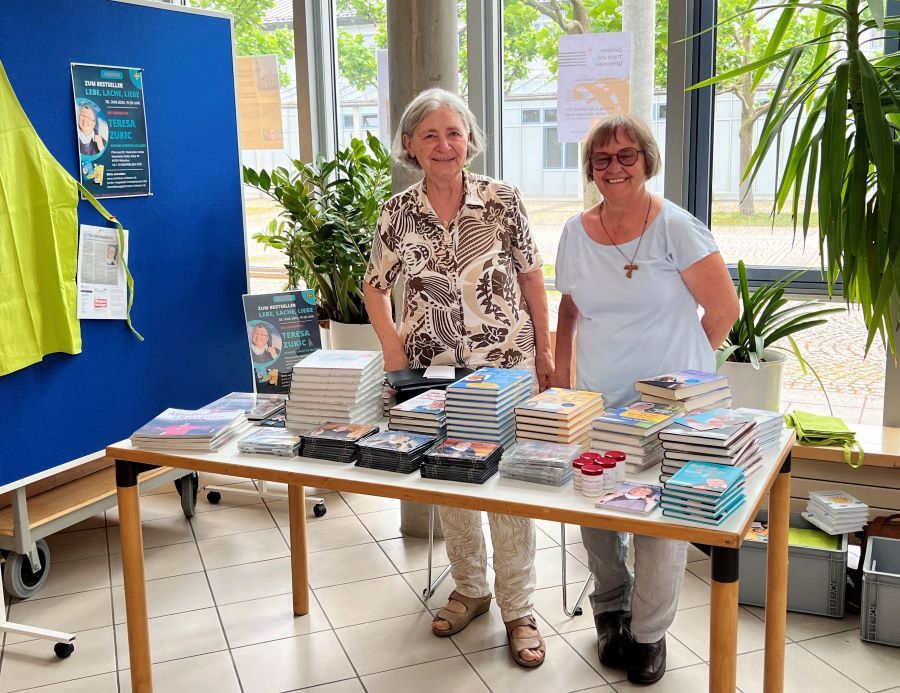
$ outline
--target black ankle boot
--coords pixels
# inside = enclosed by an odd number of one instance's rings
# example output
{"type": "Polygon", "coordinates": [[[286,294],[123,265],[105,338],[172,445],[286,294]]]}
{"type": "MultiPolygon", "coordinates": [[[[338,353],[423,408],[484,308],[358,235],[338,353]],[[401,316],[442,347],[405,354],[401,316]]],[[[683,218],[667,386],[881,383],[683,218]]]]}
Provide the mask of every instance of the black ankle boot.
{"type": "Polygon", "coordinates": [[[665,635],[660,640],[654,643],[640,643],[632,641],[629,650],[628,656],[627,677],[629,682],[639,685],[650,685],[661,679],[666,669],[666,646],[665,635]]]}
{"type": "Polygon", "coordinates": [[[599,660],[603,665],[611,668],[626,669],[628,661],[627,655],[631,640],[629,627],[631,616],[631,612],[614,611],[595,614],[594,618],[598,636],[598,648],[599,660]]]}

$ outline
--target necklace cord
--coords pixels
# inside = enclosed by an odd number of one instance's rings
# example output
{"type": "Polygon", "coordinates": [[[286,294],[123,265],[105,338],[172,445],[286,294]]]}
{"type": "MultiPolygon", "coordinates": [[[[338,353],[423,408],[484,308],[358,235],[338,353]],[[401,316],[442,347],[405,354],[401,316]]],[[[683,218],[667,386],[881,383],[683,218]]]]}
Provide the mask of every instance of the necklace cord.
{"type": "Polygon", "coordinates": [[[612,244],[629,265],[633,265],[644,235],[646,231],[650,211],[652,204],[652,196],[648,193],[648,206],[638,244],[634,253],[630,260],[613,239],[610,233],[606,228],[602,218],[602,208],[605,202],[601,203],[601,208],[598,212],[598,217],[602,228],[612,244]]]}

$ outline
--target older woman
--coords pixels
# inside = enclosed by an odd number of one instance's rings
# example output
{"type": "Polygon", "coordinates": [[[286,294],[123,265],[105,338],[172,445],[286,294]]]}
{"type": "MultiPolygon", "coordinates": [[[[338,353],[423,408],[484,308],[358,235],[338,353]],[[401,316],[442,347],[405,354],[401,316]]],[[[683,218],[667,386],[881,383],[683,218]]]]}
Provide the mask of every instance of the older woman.
{"type": "MultiPolygon", "coordinates": [[[[391,198],[384,206],[364,287],[366,308],[383,348],[386,370],[444,365],[468,367],[534,368],[541,389],[548,386],[553,367],[548,328],[548,313],[540,259],[518,191],[511,186],[464,170],[465,165],[482,150],[481,137],[471,112],[459,96],[437,88],[421,92],[408,106],[400,121],[392,152],[397,161],[424,173],[421,182],[391,198]],[[399,334],[393,323],[389,291],[401,275],[406,280],[399,334]]],[[[521,666],[532,667],[542,664],[545,648],[532,615],[532,596],[535,585],[535,537],[533,520],[489,513],[494,559],[496,598],[509,635],[512,658],[521,666]]],[[[444,637],[460,632],[475,617],[489,610],[491,595],[486,575],[487,559],[479,512],[441,507],[440,516],[456,589],[432,622],[433,634],[444,637]]]]}
{"type": "MultiPolygon", "coordinates": [[[[570,387],[573,346],[577,345],[577,388],[602,392],[608,407],[621,407],[639,399],[633,383],[643,377],[685,369],[715,370],[714,349],[721,343],[738,314],[738,303],[730,277],[709,229],[683,209],[646,190],[645,182],[659,171],[660,151],[648,127],[635,116],[625,115],[602,120],[588,135],[583,150],[585,179],[596,184],[604,201],[566,221],[557,256],[556,283],[562,295],[557,328],[555,386],[570,387]]],[[[591,597],[599,641],[599,658],[604,665],[625,669],[630,682],[649,685],[665,673],[665,634],[674,618],[686,560],[685,542],[641,536],[634,536],[635,567],[633,576],[625,566],[629,541],[624,533],[581,528],[596,588],[591,597]]]]}

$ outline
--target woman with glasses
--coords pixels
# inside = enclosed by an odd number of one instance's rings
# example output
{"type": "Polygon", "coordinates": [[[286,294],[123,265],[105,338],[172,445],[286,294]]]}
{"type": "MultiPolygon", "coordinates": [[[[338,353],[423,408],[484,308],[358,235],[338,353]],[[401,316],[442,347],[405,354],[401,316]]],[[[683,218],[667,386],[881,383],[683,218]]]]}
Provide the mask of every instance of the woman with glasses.
{"type": "MultiPolygon", "coordinates": [[[[559,247],[556,266],[556,285],[562,295],[559,311],[553,384],[571,388],[573,350],[577,352],[576,387],[603,393],[607,407],[621,407],[640,400],[633,383],[640,378],[686,369],[715,371],[715,351],[738,315],[738,304],[732,281],[709,229],[679,206],[647,191],[646,182],[660,170],[659,148],[646,124],[633,115],[621,115],[599,122],[589,133],[583,147],[585,181],[596,183],[603,201],[566,221],[559,247]]],[[[643,536],[634,536],[635,564],[633,575],[627,568],[628,534],[584,527],[581,531],[595,585],[591,598],[599,642],[599,661],[608,667],[625,669],[631,683],[652,684],[665,674],[665,634],[674,618],[686,561],[686,542],[643,536]]]]}

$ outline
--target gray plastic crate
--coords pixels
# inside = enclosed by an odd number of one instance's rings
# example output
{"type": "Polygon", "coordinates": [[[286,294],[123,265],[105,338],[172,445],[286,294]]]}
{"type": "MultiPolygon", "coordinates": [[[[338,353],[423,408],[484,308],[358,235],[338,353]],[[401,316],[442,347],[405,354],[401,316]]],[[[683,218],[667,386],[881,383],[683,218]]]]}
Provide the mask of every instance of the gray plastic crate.
{"type": "MultiPolygon", "coordinates": [[[[791,611],[841,618],[844,614],[847,559],[847,534],[842,536],[840,550],[831,550],[811,547],[789,546],[789,554],[787,609],[791,611]]],[[[762,542],[744,541],[741,546],[739,564],[739,603],[765,607],[767,553],[767,543],[762,542]]],[[[799,515],[791,514],[790,527],[809,529],[818,529],[799,515]]],[[[757,521],[766,521],[768,515],[763,511],[756,516],[757,521]]]]}
{"type": "Polygon", "coordinates": [[[900,539],[873,536],[868,539],[866,554],[863,570],[861,604],[860,637],[864,640],[900,647],[900,539]]]}

